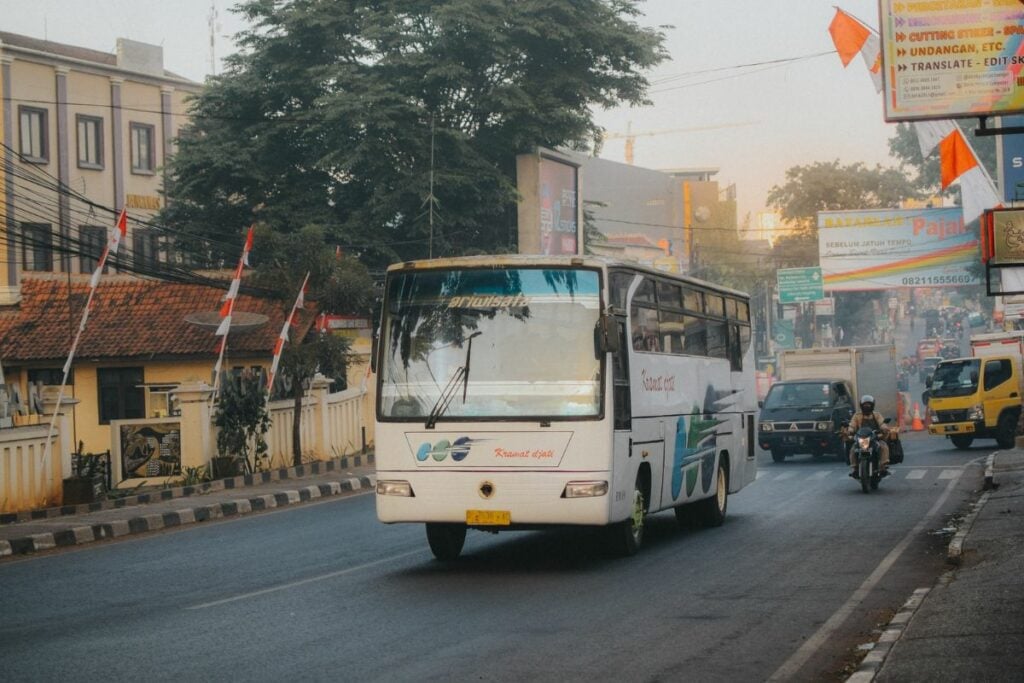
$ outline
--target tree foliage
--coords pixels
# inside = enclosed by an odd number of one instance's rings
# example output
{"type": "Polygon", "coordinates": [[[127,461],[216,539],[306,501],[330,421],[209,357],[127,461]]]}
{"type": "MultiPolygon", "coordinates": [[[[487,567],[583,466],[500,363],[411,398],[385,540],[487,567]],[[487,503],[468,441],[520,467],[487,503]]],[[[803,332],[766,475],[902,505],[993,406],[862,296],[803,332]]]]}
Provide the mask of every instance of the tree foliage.
{"type": "Polygon", "coordinates": [[[842,167],[837,159],[831,162],[817,162],[804,166],[794,166],[786,171],[786,183],[772,187],[767,198],[768,205],[778,210],[783,220],[795,226],[798,233],[816,238],[817,213],[821,211],[896,208],[903,199],[917,197],[917,190],[900,170],[880,167],[869,168],[859,162],[842,167]]]}
{"type": "Polygon", "coordinates": [[[624,103],[642,104],[647,83],[642,71],[665,58],[662,33],[637,25],[637,0],[379,0],[371,3],[340,0],[248,0],[237,8],[253,27],[238,36],[242,51],[228,59],[228,68],[193,101],[192,122],[184,132],[169,171],[167,220],[183,232],[216,240],[226,231],[258,221],[286,234],[311,224],[322,225],[328,241],[346,246],[372,264],[428,255],[431,205],[435,210],[433,254],[450,255],[467,249],[504,250],[514,246],[515,156],[539,146],[584,148],[596,131],[591,109],[624,103]]]}

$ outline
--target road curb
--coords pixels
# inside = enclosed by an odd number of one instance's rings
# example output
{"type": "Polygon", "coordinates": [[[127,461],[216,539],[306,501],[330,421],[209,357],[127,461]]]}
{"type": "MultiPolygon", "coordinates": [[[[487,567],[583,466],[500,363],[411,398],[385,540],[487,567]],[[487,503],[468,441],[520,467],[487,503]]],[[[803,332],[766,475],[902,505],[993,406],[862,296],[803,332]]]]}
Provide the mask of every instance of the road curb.
{"type": "Polygon", "coordinates": [[[963,545],[967,536],[971,529],[976,518],[981,510],[987,502],[991,495],[991,491],[986,491],[973,506],[973,509],[966,517],[951,541],[947,550],[947,562],[956,565],[960,564],[964,550],[963,545]]]}
{"type": "Polygon", "coordinates": [[[241,489],[250,485],[298,479],[311,475],[320,475],[373,463],[375,458],[373,453],[341,456],[323,461],[316,461],[297,466],[276,469],[211,481],[189,486],[179,486],[140,493],[136,495],[90,503],[63,506],[0,514],[0,525],[57,518],[144,504],[160,502],[185,497],[233,489],[241,489]]]}
{"type": "Polygon", "coordinates": [[[846,683],[868,683],[874,679],[894,645],[898,641],[907,625],[932,588],[918,588],[893,617],[871,650],[862,661],[860,666],[851,676],[846,679],[846,683]]]}
{"type": "Polygon", "coordinates": [[[986,461],[983,489],[987,491],[997,488],[997,486],[994,481],[994,461],[998,451],[989,455],[986,461]]]}
{"type": "Polygon", "coordinates": [[[0,557],[29,554],[49,549],[80,545],[106,539],[111,539],[224,518],[241,516],[270,509],[299,504],[322,498],[331,497],[358,490],[375,488],[376,474],[357,477],[348,477],[301,488],[274,492],[269,494],[230,500],[206,506],[200,506],[159,514],[142,515],[124,519],[84,526],[78,526],[47,533],[29,535],[0,542],[0,557]]]}

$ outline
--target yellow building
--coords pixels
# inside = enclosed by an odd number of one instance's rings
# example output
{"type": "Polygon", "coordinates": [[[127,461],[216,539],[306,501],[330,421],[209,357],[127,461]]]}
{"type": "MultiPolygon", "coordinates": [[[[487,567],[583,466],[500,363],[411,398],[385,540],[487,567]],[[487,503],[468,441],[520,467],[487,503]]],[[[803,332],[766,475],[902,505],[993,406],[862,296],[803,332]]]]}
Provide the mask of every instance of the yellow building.
{"type": "Polygon", "coordinates": [[[164,70],[162,48],[119,38],[115,55],[0,31],[0,91],[3,97],[0,113],[4,161],[0,181],[5,200],[0,203],[0,224],[6,237],[0,241],[0,306],[18,303],[20,281],[25,273],[92,273],[118,210],[127,207],[129,235],[121,253],[137,269],[168,258],[170,246],[163,235],[144,225],[162,206],[163,169],[181,127],[186,123],[186,98],[200,89],[202,85],[164,70]]]}
{"type": "MultiPolygon", "coordinates": [[[[74,443],[83,442],[86,452],[102,452],[111,448],[110,420],[170,417],[178,412],[172,392],[181,383],[204,382],[212,385],[219,340],[215,332],[224,289],[199,285],[164,282],[125,275],[107,275],[99,282],[86,328],[82,333],[64,397],[76,399],[73,421],[74,443]]],[[[0,413],[20,406],[18,421],[35,421],[61,385],[64,364],[89,290],[88,276],[38,275],[23,278],[20,305],[0,312],[0,354],[9,396],[4,395],[0,413]]],[[[286,314],[283,302],[240,294],[237,299],[223,367],[226,371],[267,370],[286,314]]],[[[315,304],[308,302],[292,339],[304,337],[315,319],[315,304]]]]}

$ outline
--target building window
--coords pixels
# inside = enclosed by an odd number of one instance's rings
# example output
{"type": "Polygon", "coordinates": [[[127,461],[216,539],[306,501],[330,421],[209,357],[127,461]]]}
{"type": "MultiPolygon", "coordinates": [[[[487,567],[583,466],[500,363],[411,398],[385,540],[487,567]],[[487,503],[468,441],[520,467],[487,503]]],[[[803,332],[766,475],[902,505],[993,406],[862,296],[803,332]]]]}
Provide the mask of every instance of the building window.
{"type": "Polygon", "coordinates": [[[97,368],[97,376],[99,403],[99,424],[109,424],[110,420],[123,419],[135,419],[145,417],[145,391],[143,387],[143,367],[127,367],[125,368],[97,368]]]}
{"type": "Polygon", "coordinates": [[[130,123],[131,171],[138,174],[152,174],[155,170],[155,130],[153,125],[130,123]]]}
{"type": "Polygon", "coordinates": [[[103,169],[103,155],[102,118],[83,115],[76,115],[78,155],[78,167],[88,169],[103,169]]]}
{"type": "Polygon", "coordinates": [[[93,273],[97,267],[106,242],[106,230],[101,226],[82,225],[79,230],[80,273],[93,273]]]}
{"type": "MultiPolygon", "coordinates": [[[[40,384],[46,386],[60,386],[63,379],[63,368],[30,368],[27,372],[27,376],[29,384],[40,384]]],[[[74,385],[74,372],[72,368],[68,374],[67,385],[74,385]]]]}
{"type": "Polygon", "coordinates": [[[20,152],[26,161],[34,163],[48,163],[48,129],[47,125],[48,115],[47,110],[33,107],[19,106],[20,140],[20,152]]]}
{"type": "Polygon", "coordinates": [[[133,232],[133,264],[136,269],[143,269],[152,268],[159,264],[159,236],[155,231],[147,229],[138,229],[133,232]]]}
{"type": "Polygon", "coordinates": [[[51,224],[42,224],[24,223],[22,227],[23,255],[23,270],[37,272],[51,272],[53,268],[53,254],[52,233],[51,224]]]}

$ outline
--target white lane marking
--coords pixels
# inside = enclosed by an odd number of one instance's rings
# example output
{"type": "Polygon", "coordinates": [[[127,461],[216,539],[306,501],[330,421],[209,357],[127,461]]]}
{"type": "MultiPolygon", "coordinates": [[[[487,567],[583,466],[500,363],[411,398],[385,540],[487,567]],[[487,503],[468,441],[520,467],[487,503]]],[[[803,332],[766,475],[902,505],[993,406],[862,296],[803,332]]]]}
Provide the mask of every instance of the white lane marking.
{"type": "Polygon", "coordinates": [[[186,607],[189,610],[203,609],[242,600],[288,589],[352,573],[387,563],[413,555],[423,553],[424,548],[375,561],[333,572],[279,585],[218,600],[186,607]]]}
{"type": "Polygon", "coordinates": [[[907,473],[906,478],[910,480],[923,479],[927,474],[926,470],[920,469],[913,469],[907,473]]]}
{"type": "Polygon", "coordinates": [[[788,472],[784,472],[774,477],[773,481],[780,481],[792,478],[797,474],[793,471],[788,472]]]}
{"type": "Polygon", "coordinates": [[[960,475],[960,470],[949,469],[945,469],[939,473],[938,479],[942,480],[955,478],[960,475]]]}
{"type": "Polygon", "coordinates": [[[952,492],[960,476],[950,480],[942,494],[933,506],[918,523],[886,556],[844,604],[795,652],[772,674],[768,681],[784,681],[793,680],[798,672],[806,663],[833,635],[851,614],[867,597],[914,539],[919,536],[942,507],[952,492]]]}

